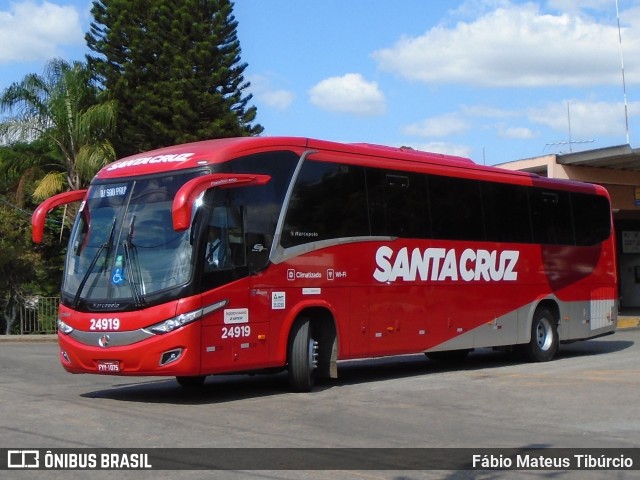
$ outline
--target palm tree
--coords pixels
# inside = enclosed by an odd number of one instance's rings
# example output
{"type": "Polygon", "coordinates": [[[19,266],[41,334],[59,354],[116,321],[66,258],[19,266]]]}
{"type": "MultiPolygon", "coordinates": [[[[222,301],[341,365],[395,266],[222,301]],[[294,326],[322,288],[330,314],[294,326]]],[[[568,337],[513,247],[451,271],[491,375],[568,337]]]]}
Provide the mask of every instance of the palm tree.
{"type": "Polygon", "coordinates": [[[83,62],[69,63],[60,59],[54,59],[48,63],[44,76],[29,74],[3,91],[0,97],[0,113],[9,113],[0,122],[0,137],[6,143],[43,141],[54,146],[56,161],[48,165],[33,194],[35,200],[40,201],[67,189],[72,190],[85,187],[100,168],[115,159],[115,152],[109,139],[115,130],[116,105],[113,101],[100,102],[100,91],[93,81],[93,74],[83,62]]]}

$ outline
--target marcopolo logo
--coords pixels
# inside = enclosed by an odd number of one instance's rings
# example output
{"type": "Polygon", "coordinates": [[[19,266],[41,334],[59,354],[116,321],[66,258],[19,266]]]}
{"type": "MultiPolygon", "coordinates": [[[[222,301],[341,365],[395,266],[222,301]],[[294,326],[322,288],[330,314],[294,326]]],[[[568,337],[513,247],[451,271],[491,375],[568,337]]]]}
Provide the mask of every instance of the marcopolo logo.
{"type": "Polygon", "coordinates": [[[406,247],[402,248],[396,252],[388,246],[380,246],[376,253],[376,263],[377,267],[373,274],[374,279],[380,282],[393,282],[397,280],[408,281],[472,281],[515,281],[519,277],[516,269],[520,252],[515,250],[492,251],[481,249],[466,249],[460,252],[455,249],[435,248],[427,248],[423,250],[416,248],[411,251],[406,247]]]}

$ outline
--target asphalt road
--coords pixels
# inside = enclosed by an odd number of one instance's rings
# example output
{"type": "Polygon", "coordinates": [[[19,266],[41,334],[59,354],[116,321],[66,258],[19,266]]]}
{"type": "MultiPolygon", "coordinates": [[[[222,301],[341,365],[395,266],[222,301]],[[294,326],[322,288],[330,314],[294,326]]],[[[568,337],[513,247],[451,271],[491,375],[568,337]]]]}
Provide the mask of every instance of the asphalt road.
{"type": "MultiPolygon", "coordinates": [[[[584,448],[617,448],[640,447],[640,329],[630,329],[599,339],[562,346],[558,359],[545,364],[528,364],[507,354],[485,350],[472,353],[464,364],[454,365],[433,362],[420,355],[341,363],[338,380],[317,386],[313,393],[289,393],[286,375],[209,377],[201,392],[184,391],[172,378],[126,377],[67,374],[58,363],[56,343],[0,343],[0,448],[78,448],[313,447],[403,448],[408,447],[520,448],[533,447],[584,448]]],[[[172,478],[346,478],[369,479],[459,478],[479,479],[510,478],[640,478],[640,469],[634,472],[570,471],[556,472],[424,471],[270,471],[266,472],[198,471],[171,472],[172,478]]],[[[11,471],[11,478],[88,478],[87,472],[11,471]]],[[[158,472],[91,472],[90,478],[159,478],[158,472]]]]}

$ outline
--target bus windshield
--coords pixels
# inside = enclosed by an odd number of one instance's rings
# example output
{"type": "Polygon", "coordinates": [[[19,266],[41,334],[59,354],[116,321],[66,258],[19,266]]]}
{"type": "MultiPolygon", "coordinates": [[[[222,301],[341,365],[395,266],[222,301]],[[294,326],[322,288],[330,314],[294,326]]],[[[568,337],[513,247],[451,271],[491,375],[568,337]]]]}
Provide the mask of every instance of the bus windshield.
{"type": "Polygon", "coordinates": [[[97,184],[89,188],[86,203],[82,205],[70,239],[62,290],[71,298],[76,307],[79,301],[117,301],[132,302],[137,306],[143,306],[148,295],[185,284],[190,279],[192,272],[190,231],[176,232],[172,227],[171,211],[173,199],[178,189],[188,180],[198,173],[193,173],[97,184]]]}

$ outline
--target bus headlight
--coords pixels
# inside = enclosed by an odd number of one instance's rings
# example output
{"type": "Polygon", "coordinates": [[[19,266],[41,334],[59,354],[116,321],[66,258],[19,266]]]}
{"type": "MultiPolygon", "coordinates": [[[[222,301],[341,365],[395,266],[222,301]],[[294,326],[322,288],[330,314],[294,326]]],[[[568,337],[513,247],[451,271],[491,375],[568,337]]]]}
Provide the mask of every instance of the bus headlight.
{"type": "Polygon", "coordinates": [[[58,331],[65,335],[67,335],[71,333],[74,329],[70,326],[65,323],[61,320],[57,318],[57,323],[58,331]]]}
{"type": "Polygon", "coordinates": [[[195,311],[189,312],[166,320],[148,327],[143,330],[156,334],[165,334],[197,320],[202,317],[202,309],[200,309],[195,311]]]}

